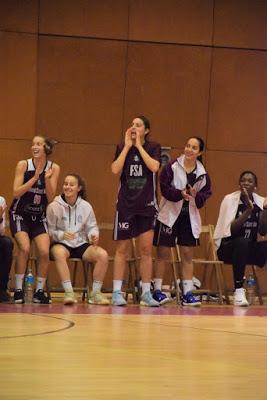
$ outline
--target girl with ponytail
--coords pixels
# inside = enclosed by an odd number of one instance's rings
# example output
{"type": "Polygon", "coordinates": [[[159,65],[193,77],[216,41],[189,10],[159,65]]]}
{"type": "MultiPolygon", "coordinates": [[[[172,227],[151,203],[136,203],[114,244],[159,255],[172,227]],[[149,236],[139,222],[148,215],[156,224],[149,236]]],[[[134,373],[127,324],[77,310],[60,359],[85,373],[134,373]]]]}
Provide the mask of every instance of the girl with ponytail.
{"type": "Polygon", "coordinates": [[[32,157],[26,160],[19,161],[16,167],[14,183],[13,187],[14,199],[10,209],[10,228],[11,232],[14,237],[18,247],[18,254],[16,262],[16,271],[15,275],[16,283],[16,289],[14,295],[14,303],[24,303],[23,281],[28,261],[32,239],[36,245],[38,260],[38,273],[36,291],[33,297],[33,302],[45,304],[49,303],[49,298],[45,295],[43,290],[47,275],[49,262],[49,248],[50,242],[47,228],[46,215],[46,208],[48,203],[52,201],[55,195],[60,170],[59,166],[48,159],[48,155],[52,154],[53,147],[56,142],[43,136],[34,136],[31,147],[32,157]]]}

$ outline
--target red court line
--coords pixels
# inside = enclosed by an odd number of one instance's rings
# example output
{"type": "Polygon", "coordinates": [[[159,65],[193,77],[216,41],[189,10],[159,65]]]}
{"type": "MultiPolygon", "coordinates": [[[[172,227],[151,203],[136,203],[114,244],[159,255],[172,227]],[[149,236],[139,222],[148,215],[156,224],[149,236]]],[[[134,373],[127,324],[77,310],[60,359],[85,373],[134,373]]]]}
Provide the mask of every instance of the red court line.
{"type": "Polygon", "coordinates": [[[88,315],[92,314],[109,315],[163,315],[203,316],[255,316],[262,317],[267,316],[267,306],[238,307],[228,306],[206,305],[199,307],[177,307],[174,305],[156,308],[141,307],[137,305],[129,305],[126,307],[104,306],[96,306],[81,303],[73,306],[65,306],[61,303],[57,303],[48,305],[28,304],[6,304],[0,303],[0,314],[9,313],[30,313],[53,314],[57,314],[68,315],[73,314],[88,315]]]}

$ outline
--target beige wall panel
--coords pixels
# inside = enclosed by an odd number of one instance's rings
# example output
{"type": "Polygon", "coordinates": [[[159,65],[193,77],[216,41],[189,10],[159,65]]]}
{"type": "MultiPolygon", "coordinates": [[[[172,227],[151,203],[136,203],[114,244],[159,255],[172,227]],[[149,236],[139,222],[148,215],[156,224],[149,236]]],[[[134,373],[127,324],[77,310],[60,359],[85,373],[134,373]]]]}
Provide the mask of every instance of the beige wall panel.
{"type": "Polygon", "coordinates": [[[262,195],[267,197],[267,177],[266,173],[267,165],[267,159],[266,154],[260,153],[216,151],[208,151],[206,157],[206,166],[212,181],[212,186],[213,194],[207,204],[207,222],[209,223],[216,224],[220,205],[222,200],[225,195],[239,189],[238,188],[238,181],[241,172],[245,170],[251,170],[256,173],[258,180],[258,194],[262,195]]]}
{"type": "Polygon", "coordinates": [[[38,0],[0,0],[0,30],[4,30],[22,32],[29,32],[34,33],[38,31],[38,0]]]}
{"type": "Polygon", "coordinates": [[[214,52],[213,68],[211,88],[210,117],[208,140],[208,149],[227,150],[267,151],[267,115],[266,110],[267,88],[267,52],[217,49],[214,52]]]}
{"type": "Polygon", "coordinates": [[[39,62],[38,103],[37,121],[38,129],[48,135],[63,141],[90,143],[103,143],[107,144],[116,143],[119,139],[121,134],[122,114],[125,79],[126,43],[122,42],[52,37],[44,37],[40,39],[39,62]]]}
{"type": "Polygon", "coordinates": [[[215,0],[214,21],[214,44],[216,45],[237,47],[246,48],[252,48],[267,49],[267,4],[266,0],[215,0]]]}
{"type": "Polygon", "coordinates": [[[61,143],[57,145],[55,154],[53,158],[61,167],[61,174],[58,189],[58,193],[61,193],[63,178],[67,173],[72,172],[80,174],[86,181],[89,201],[92,205],[95,211],[98,222],[113,222],[115,207],[116,197],[118,186],[118,177],[112,175],[110,167],[114,157],[115,150],[115,146],[96,145],[76,144],[67,144],[61,143]]]}
{"type": "Polygon", "coordinates": [[[213,0],[130,0],[130,15],[129,36],[130,40],[137,40],[179,43],[202,44],[208,45],[212,43],[213,7],[213,0]]]}
{"type": "Polygon", "coordinates": [[[15,138],[19,139],[26,138],[30,138],[34,135],[35,127],[36,84],[36,64],[37,40],[35,36],[26,34],[8,33],[0,32],[0,88],[0,138],[15,138]]]}
{"type": "Polygon", "coordinates": [[[165,146],[180,147],[184,146],[185,141],[188,136],[197,134],[205,138],[207,126],[208,100],[209,90],[209,79],[211,50],[207,48],[167,45],[145,44],[130,44],[128,54],[128,70],[126,86],[125,113],[124,127],[128,126],[134,116],[141,113],[151,118],[153,138],[165,146]]]}
{"type": "Polygon", "coordinates": [[[119,39],[127,39],[128,33],[128,1],[122,0],[74,0],[52,0],[54,1],[40,0],[40,32],[64,35],[79,36],[86,36],[119,39]]]}

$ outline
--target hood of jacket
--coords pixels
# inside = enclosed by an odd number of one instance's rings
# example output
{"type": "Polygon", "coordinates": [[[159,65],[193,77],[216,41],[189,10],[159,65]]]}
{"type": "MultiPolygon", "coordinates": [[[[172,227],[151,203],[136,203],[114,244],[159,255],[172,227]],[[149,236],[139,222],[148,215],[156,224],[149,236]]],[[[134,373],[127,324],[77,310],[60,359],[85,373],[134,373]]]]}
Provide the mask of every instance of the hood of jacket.
{"type": "Polygon", "coordinates": [[[65,214],[68,218],[68,224],[69,226],[78,224],[77,223],[77,211],[79,206],[82,202],[82,198],[81,197],[77,197],[77,199],[74,205],[72,206],[67,203],[64,199],[63,195],[60,195],[55,197],[54,201],[58,203],[62,206],[63,206],[65,210],[65,214]]]}

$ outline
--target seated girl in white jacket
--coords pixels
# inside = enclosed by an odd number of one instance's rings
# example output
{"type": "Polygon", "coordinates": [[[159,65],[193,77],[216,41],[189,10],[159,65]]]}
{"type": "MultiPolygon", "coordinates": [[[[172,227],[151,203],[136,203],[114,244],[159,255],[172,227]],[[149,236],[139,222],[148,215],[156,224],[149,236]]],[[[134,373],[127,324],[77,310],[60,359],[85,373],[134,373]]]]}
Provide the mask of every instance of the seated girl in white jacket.
{"type": "Polygon", "coordinates": [[[258,233],[263,236],[267,233],[267,212],[263,211],[267,206],[267,200],[255,193],[257,182],[257,176],[251,171],[245,171],[240,174],[239,183],[240,190],[234,192],[225,196],[221,204],[220,209],[219,216],[215,230],[214,235],[215,242],[217,249],[218,258],[228,264],[232,264],[235,290],[234,295],[234,305],[239,306],[248,306],[248,302],[245,295],[245,291],[243,287],[243,279],[245,272],[246,264],[252,264],[263,268],[266,263],[267,257],[267,241],[257,242],[258,233]]]}
{"type": "Polygon", "coordinates": [[[65,177],[63,185],[63,193],[55,198],[53,202],[49,204],[47,211],[47,215],[49,234],[52,240],[51,255],[55,263],[65,292],[64,299],[64,304],[72,304],[76,302],[70,277],[70,273],[67,261],[68,258],[80,258],[85,261],[95,262],[93,277],[93,288],[89,295],[88,304],[95,304],[108,305],[109,301],[102,295],[101,290],[103,282],[108,266],[108,255],[106,251],[98,246],[99,236],[99,231],[92,206],[86,200],[86,192],[85,183],[78,174],[70,174],[65,177]]]}

